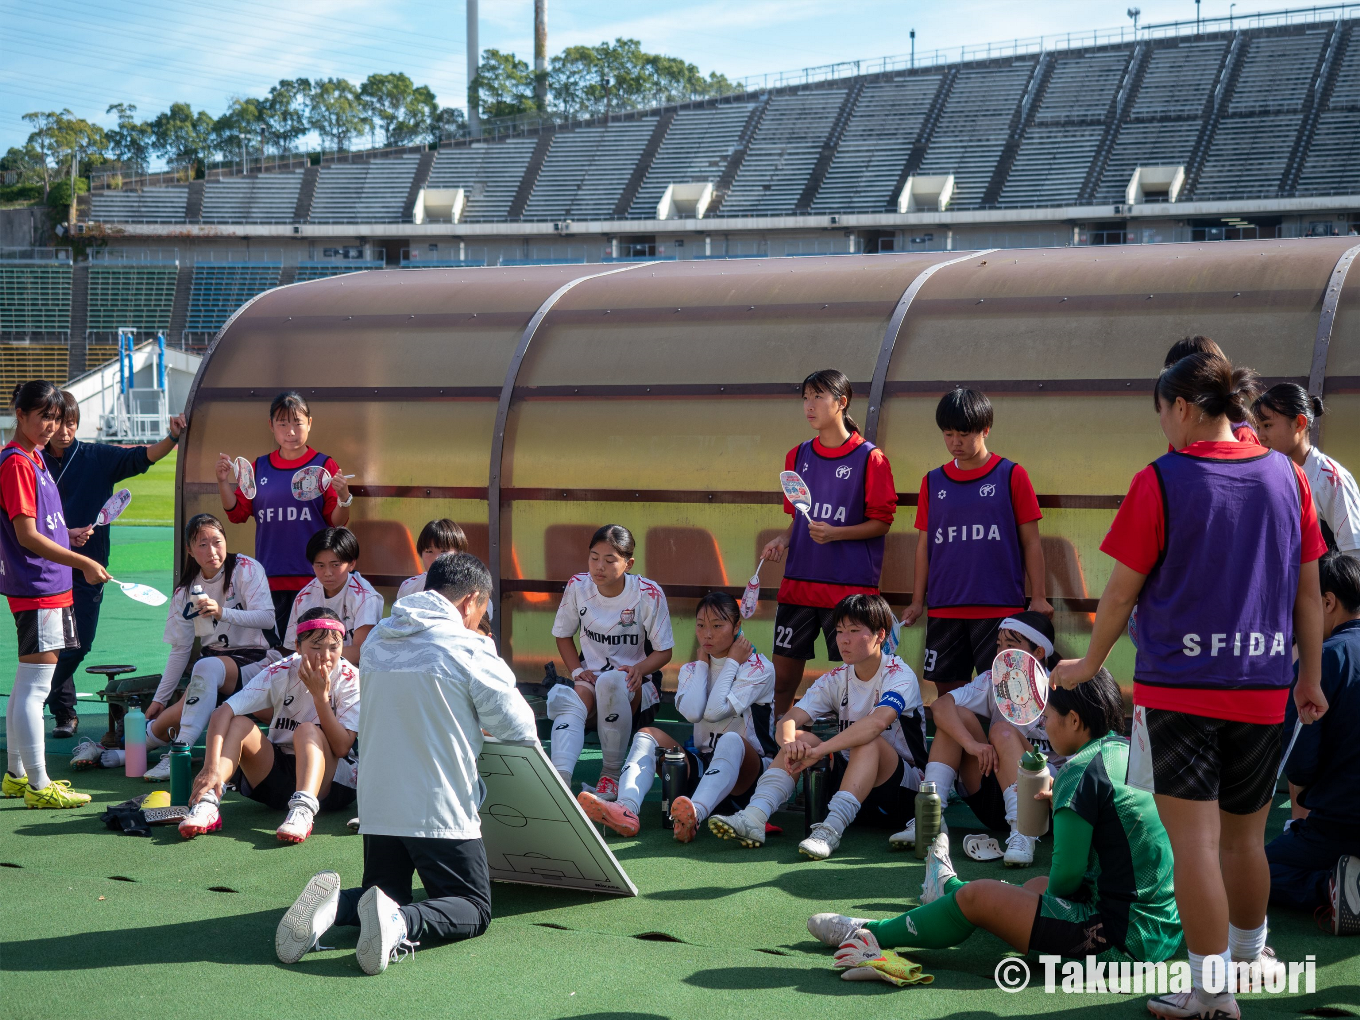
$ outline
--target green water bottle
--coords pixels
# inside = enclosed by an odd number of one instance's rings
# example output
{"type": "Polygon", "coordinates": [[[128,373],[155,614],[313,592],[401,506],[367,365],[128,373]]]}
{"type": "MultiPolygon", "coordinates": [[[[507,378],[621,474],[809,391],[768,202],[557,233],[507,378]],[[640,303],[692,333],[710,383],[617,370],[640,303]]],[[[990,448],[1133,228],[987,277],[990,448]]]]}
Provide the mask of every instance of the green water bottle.
{"type": "Polygon", "coordinates": [[[169,752],[170,760],[171,787],[170,791],[171,803],[174,806],[188,807],[192,786],[191,763],[191,751],[188,745],[177,741],[171,744],[169,752]]]}
{"type": "Polygon", "coordinates": [[[942,806],[936,785],[933,781],[921,782],[915,801],[915,818],[916,822],[914,852],[916,858],[924,860],[929,847],[941,830],[941,820],[942,806]]]}

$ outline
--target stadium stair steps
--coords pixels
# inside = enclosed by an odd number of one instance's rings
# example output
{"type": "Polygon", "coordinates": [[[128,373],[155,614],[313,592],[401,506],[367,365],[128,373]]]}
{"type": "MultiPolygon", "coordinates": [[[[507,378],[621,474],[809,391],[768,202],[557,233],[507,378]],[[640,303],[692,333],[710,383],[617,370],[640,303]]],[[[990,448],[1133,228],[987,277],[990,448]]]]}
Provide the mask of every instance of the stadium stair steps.
{"type": "Polygon", "coordinates": [[[293,216],[293,223],[304,223],[308,221],[319,180],[320,166],[309,166],[304,170],[302,184],[300,188],[293,216]]]}
{"type": "Polygon", "coordinates": [[[538,139],[508,212],[509,219],[518,219],[522,217],[544,165],[555,136],[554,129],[547,129],[538,139]]]}
{"type": "Polygon", "coordinates": [[[657,155],[677,115],[677,110],[673,108],[667,110],[661,115],[616,204],[613,211],[614,218],[619,219],[625,218],[655,161],[657,155]]]}
{"type": "Polygon", "coordinates": [[[896,212],[898,198],[908,179],[916,173],[924,159],[959,75],[959,67],[950,67],[942,78],[898,179],[884,207],[885,211],[896,212]]]}
{"type": "Polygon", "coordinates": [[[736,146],[714,188],[713,195],[705,215],[708,219],[716,216],[736,180],[752,142],[768,109],[772,93],[764,93],[751,111],[743,127],[736,146]]]}
{"type": "Polygon", "coordinates": [[[186,329],[190,295],[192,290],[193,270],[192,264],[182,262],[176,274],[174,296],[170,319],[169,336],[181,337],[186,329]]]}
{"type": "Polygon", "coordinates": [[[402,211],[402,223],[413,223],[415,206],[420,191],[426,188],[438,153],[434,151],[426,151],[421,156],[405,200],[402,211]]]}
{"type": "Polygon", "coordinates": [[[1302,120],[1283,175],[1280,182],[1279,193],[1281,197],[1291,197],[1297,189],[1303,166],[1308,156],[1321,114],[1329,104],[1344,57],[1349,45],[1352,28],[1338,21],[1333,27],[1323,50],[1321,65],[1307,99],[1302,120]]]}
{"type": "Polygon", "coordinates": [[[78,262],[72,268],[71,303],[71,323],[68,362],[69,377],[73,378],[83,373],[86,369],[86,336],[88,325],[90,278],[91,264],[87,262],[78,262]]]}
{"type": "Polygon", "coordinates": [[[1225,53],[1214,88],[1206,101],[1203,120],[1191,156],[1186,165],[1185,178],[1180,197],[1181,201],[1193,199],[1214,135],[1231,99],[1234,87],[1250,44],[1250,38],[1239,31],[1234,33],[1233,41],[1225,53]]]}
{"type": "Polygon", "coordinates": [[[1105,129],[1077,198],[1078,204],[1090,204],[1094,199],[1095,192],[1103,176],[1122,124],[1127,118],[1135,102],[1148,65],[1151,46],[1146,42],[1140,42],[1133,50],[1120,86],[1111,102],[1111,108],[1106,118],[1105,129]]]}
{"type": "Polygon", "coordinates": [[[202,219],[205,183],[202,179],[189,182],[185,214],[186,223],[199,223],[202,219]]]}
{"type": "Polygon", "coordinates": [[[865,82],[863,78],[857,78],[848,90],[820,152],[818,159],[795,206],[795,213],[804,214],[809,212],[825,180],[850,120],[864,92],[865,82]]]}
{"type": "Polygon", "coordinates": [[[280,272],[278,286],[285,286],[297,282],[299,267],[295,265],[285,265],[280,272]]]}
{"type": "Polygon", "coordinates": [[[1051,50],[1041,55],[1031,74],[1030,79],[1013,115],[1007,140],[988,184],[983,193],[980,204],[984,207],[995,206],[998,202],[1007,179],[1014,164],[1026,131],[1031,126],[1057,63],[1056,58],[1051,50]]]}

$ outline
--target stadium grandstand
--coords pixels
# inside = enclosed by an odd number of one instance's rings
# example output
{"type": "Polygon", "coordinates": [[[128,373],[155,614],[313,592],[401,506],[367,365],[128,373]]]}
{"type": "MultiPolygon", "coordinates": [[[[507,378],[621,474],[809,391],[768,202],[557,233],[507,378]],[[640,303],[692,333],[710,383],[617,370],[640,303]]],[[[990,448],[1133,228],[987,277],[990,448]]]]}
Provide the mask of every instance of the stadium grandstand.
{"type": "Polygon", "coordinates": [[[440,147],[356,152],[323,163],[174,183],[172,174],[94,178],[76,229],[102,247],[77,262],[64,249],[5,249],[0,260],[0,386],[21,374],[74,375],[105,360],[119,325],[165,335],[172,345],[200,351],[239,305],[272,286],[378,267],[509,265],[1151,243],[1356,234],[1360,222],[1360,7],[1336,6],[1108,33],[964,49],[958,59],[888,60],[807,70],[718,98],[442,143],[440,147]]]}

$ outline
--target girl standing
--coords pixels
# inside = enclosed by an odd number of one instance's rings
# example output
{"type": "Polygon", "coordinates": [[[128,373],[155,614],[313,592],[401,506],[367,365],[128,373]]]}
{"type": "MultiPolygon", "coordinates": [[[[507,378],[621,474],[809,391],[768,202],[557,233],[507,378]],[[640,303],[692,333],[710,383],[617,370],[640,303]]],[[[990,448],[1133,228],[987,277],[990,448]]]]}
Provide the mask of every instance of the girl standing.
{"type": "MultiPolygon", "coordinates": [[[[248,499],[232,478],[233,460],[224,453],[220,454],[215,466],[223,507],[232,523],[242,523],[254,515],[256,522],[256,556],[268,576],[277,625],[286,626],[294,597],[313,579],[313,570],[305,555],[308,539],[324,528],[345,526],[353,497],[336,461],[308,446],[312,420],[307,402],[299,393],[289,391],[279,394],[270,405],[269,422],[277,450],[254,461],[256,494],[248,499]],[[313,499],[302,501],[294,497],[291,483],[294,473],[305,467],[322,467],[331,475],[332,483],[313,499]]],[[[278,644],[278,632],[271,635],[271,643],[278,644]]]]}
{"type": "Polygon", "coordinates": [[[4,797],[23,797],[28,808],[71,808],[90,803],[90,795],[72,791],[68,782],[50,780],[46,772],[43,712],[61,650],[79,646],[73,614],[72,569],[79,569],[90,586],[111,580],[103,567],[89,557],[72,552],[57,486],[45,464],[40,451],[62,425],[64,406],[61,390],[48,381],[31,381],[16,387],[13,398],[16,437],[0,451],[0,556],[0,593],[7,595],[18,632],[19,661],[6,712],[8,767],[0,783],[4,797]]]}
{"type": "Polygon", "coordinates": [[[798,472],[812,493],[813,509],[808,520],[785,499],[783,510],[793,518],[788,530],[765,546],[761,558],[777,564],[789,556],[778,595],[773,660],[776,672],[775,716],[787,713],[803,675],[806,661],[813,658],[816,637],[822,634],[830,661],[840,662],[832,616],[841,599],[854,594],[878,594],[883,560],[884,538],[893,523],[897,502],[891,467],[884,453],[866,440],[847,411],[854,392],[845,374],[830,368],[810,374],[802,384],[804,416],[817,436],[788,451],[784,469],[798,472]]]}
{"type": "Polygon", "coordinates": [[[1148,1008],[1161,1018],[1239,1014],[1233,994],[1207,992],[1205,978],[1240,960],[1272,971],[1280,966],[1264,949],[1270,878],[1263,837],[1282,749],[1282,725],[1292,677],[1290,646],[1298,643],[1298,678],[1293,695],[1303,723],[1314,723],[1327,709],[1321,686],[1322,609],[1317,560],[1325,550],[1308,481],[1289,458],[1234,439],[1232,425],[1245,419],[1256,376],[1216,355],[1198,352],[1161,371],[1154,390],[1154,404],[1172,450],[1136,475],[1101,549],[1117,560],[1099,606],[1087,655],[1058,664],[1050,678],[1055,687],[1072,688],[1095,675],[1137,604],[1139,633],[1134,681],[1134,717],[1127,785],[1151,791],[1174,852],[1175,893],[1191,963],[1192,990],[1153,998],[1148,1008]]]}

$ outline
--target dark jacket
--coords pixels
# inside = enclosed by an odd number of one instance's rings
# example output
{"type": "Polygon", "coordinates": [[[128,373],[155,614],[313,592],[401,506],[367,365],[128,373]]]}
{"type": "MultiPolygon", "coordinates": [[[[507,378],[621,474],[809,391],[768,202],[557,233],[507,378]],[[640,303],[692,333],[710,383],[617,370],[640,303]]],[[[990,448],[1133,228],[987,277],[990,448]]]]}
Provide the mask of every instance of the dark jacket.
{"type": "MultiPolygon", "coordinates": [[[[112,495],[116,484],[124,479],[146,472],[151,465],[146,446],[124,447],[76,440],[67,448],[63,457],[58,458],[44,448],[43,455],[52,476],[56,479],[68,528],[73,529],[87,526],[94,522],[101,507],[112,495]]],[[[75,550],[107,567],[110,553],[109,527],[95,528],[87,544],[75,550]]]]}
{"type": "MultiPolygon", "coordinates": [[[[1360,710],[1360,620],[1352,620],[1339,625],[1324,643],[1322,654],[1322,690],[1330,707],[1319,722],[1303,726],[1286,765],[1286,774],[1290,782],[1302,788],[1298,802],[1310,810],[1310,819],[1360,828],[1360,710]]],[[[1292,699],[1288,702],[1283,739],[1288,743],[1297,720],[1297,710],[1292,699]]]]}

